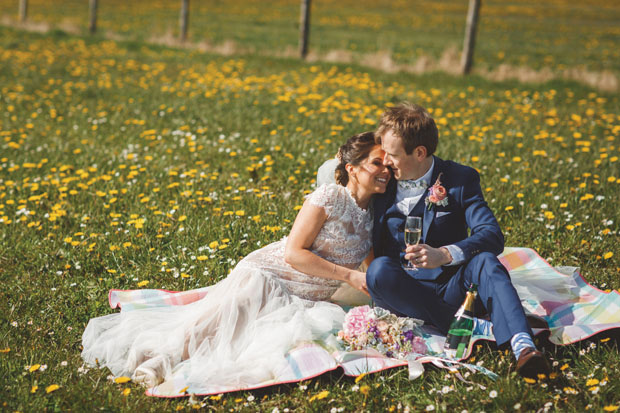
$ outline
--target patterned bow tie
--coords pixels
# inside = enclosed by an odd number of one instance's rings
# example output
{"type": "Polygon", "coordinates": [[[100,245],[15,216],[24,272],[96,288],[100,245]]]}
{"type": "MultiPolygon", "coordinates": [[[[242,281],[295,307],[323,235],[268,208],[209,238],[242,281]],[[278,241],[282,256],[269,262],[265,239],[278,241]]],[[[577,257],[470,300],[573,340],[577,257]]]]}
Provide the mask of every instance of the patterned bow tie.
{"type": "Polygon", "coordinates": [[[429,185],[425,181],[420,179],[421,180],[399,180],[398,183],[399,189],[404,190],[425,190],[427,189],[429,185]]]}

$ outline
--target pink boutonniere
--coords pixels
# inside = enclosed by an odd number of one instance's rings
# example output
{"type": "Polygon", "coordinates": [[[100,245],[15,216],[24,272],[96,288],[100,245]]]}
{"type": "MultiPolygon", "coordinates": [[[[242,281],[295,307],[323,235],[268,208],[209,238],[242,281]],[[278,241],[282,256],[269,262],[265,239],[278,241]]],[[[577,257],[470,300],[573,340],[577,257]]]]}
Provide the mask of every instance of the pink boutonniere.
{"type": "Polygon", "coordinates": [[[434,206],[448,206],[447,190],[441,185],[441,181],[440,179],[443,173],[440,173],[435,183],[430,187],[428,196],[425,200],[425,204],[427,205],[428,209],[430,209],[434,206]]]}

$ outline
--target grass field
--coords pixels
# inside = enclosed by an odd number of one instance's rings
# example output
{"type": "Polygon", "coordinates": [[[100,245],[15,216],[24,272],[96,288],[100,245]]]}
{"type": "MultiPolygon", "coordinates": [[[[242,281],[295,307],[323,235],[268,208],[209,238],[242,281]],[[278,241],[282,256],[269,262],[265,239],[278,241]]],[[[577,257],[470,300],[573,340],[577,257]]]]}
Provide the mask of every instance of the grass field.
{"type": "Polygon", "coordinates": [[[620,288],[618,241],[620,170],[620,101],[617,95],[597,92],[574,83],[558,82],[535,86],[512,83],[491,83],[476,77],[464,79],[435,74],[421,76],[387,74],[341,65],[309,65],[293,60],[252,57],[221,57],[184,50],[69,36],[61,32],[39,35],[2,28],[0,32],[0,237],[0,407],[7,411],[75,410],[158,411],[204,409],[347,411],[413,410],[480,411],[615,411],[620,404],[620,357],[614,341],[594,341],[551,350],[555,378],[529,384],[515,375],[512,356],[481,346],[472,358],[502,376],[496,383],[478,375],[468,377],[476,384],[465,384],[443,371],[429,369],[421,379],[409,383],[406,370],[400,369],[364,377],[359,383],[334,373],[304,383],[204,399],[159,400],[146,397],[139,386],[110,382],[107,371],[84,370],[79,354],[82,330],[90,318],[110,313],[106,292],[111,288],[158,288],[185,290],[217,282],[244,254],[286,235],[305,194],[312,190],[316,169],[351,134],[373,129],[385,104],[405,100],[421,103],[432,111],[440,129],[439,156],[478,167],[486,197],[506,234],[507,245],[532,247],[555,265],[580,266],[583,274],[594,286],[607,290],[620,288]]]}
{"type": "MultiPolygon", "coordinates": [[[[599,72],[605,70],[620,76],[620,30],[617,23],[620,19],[620,8],[617,2],[598,0],[576,2],[568,0],[541,1],[527,0],[490,0],[482,3],[476,54],[476,67],[493,69],[503,64],[562,72],[573,68],[599,72]]],[[[457,65],[463,39],[468,2],[460,0],[429,1],[342,0],[312,2],[311,51],[322,56],[335,51],[338,56],[373,54],[384,51],[398,64],[413,64],[421,58],[440,59],[448,49],[457,49],[456,61],[449,52],[442,68],[457,65]]],[[[191,1],[190,41],[219,45],[227,44],[228,49],[296,55],[298,44],[299,0],[279,0],[275,1],[239,0],[232,2],[217,0],[191,1]]],[[[102,32],[118,34],[133,39],[161,39],[177,36],[180,0],[107,0],[99,2],[99,27],[102,32]]],[[[29,18],[31,22],[86,31],[88,19],[88,2],[84,0],[29,0],[29,18]]],[[[6,21],[17,21],[17,1],[0,0],[0,13],[6,21]]]]}

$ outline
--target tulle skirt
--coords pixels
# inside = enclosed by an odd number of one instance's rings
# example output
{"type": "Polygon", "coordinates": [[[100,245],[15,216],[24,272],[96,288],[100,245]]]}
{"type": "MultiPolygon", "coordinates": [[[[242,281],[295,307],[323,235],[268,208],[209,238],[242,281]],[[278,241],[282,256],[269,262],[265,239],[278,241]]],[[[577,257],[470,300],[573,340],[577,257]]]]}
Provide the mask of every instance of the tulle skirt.
{"type": "Polygon", "coordinates": [[[238,266],[227,278],[210,287],[205,297],[191,304],[176,306],[164,306],[126,311],[91,319],[83,335],[83,358],[88,364],[108,367],[115,376],[127,376],[150,387],[165,382],[183,381],[195,389],[211,389],[219,386],[242,388],[269,381],[287,367],[286,353],[300,342],[321,340],[341,328],[345,313],[340,306],[324,301],[310,301],[291,294],[283,281],[259,268],[238,266]]]}

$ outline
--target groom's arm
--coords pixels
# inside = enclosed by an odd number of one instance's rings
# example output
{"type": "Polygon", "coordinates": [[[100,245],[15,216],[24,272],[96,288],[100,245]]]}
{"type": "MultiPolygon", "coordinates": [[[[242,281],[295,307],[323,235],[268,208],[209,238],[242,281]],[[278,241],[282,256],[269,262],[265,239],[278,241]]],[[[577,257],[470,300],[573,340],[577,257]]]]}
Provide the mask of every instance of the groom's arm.
{"type": "Polygon", "coordinates": [[[504,246],[504,238],[499,225],[493,213],[484,199],[480,185],[480,180],[478,172],[471,168],[467,168],[468,176],[462,190],[460,202],[464,210],[467,225],[470,229],[470,235],[463,240],[452,244],[459,248],[463,253],[465,262],[469,260],[474,256],[482,252],[490,252],[497,255],[503,252],[504,246]]]}

